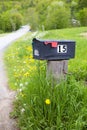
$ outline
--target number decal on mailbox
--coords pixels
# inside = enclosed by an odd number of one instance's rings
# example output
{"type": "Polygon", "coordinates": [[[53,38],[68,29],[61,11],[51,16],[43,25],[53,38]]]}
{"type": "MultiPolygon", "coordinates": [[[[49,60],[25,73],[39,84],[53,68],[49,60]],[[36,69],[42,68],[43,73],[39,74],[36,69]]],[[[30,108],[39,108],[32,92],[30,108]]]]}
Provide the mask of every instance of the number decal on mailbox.
{"type": "Polygon", "coordinates": [[[58,45],[57,48],[57,53],[67,53],[67,45],[58,45]]]}

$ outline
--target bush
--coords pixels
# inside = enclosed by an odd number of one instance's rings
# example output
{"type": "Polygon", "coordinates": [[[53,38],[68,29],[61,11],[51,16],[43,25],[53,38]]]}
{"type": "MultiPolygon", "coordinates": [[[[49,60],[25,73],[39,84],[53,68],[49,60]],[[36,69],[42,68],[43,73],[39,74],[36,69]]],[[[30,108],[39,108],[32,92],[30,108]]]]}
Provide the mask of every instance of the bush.
{"type": "Polygon", "coordinates": [[[16,30],[19,29],[22,24],[23,19],[22,15],[18,12],[13,12],[12,14],[11,12],[10,21],[12,28],[12,30],[16,30]]]}
{"type": "Polygon", "coordinates": [[[18,12],[12,12],[8,11],[3,13],[2,13],[0,17],[0,29],[4,31],[5,32],[13,31],[18,29],[22,24],[22,17],[20,13],[18,12]]]}
{"type": "Polygon", "coordinates": [[[87,8],[83,8],[85,9],[80,10],[78,16],[79,21],[80,19],[81,26],[87,26],[87,8]]]}
{"type": "Polygon", "coordinates": [[[69,9],[65,9],[67,8],[65,7],[63,2],[55,2],[54,4],[54,1],[48,9],[47,15],[45,23],[45,28],[48,29],[57,29],[69,27],[70,23],[70,10],[69,9]]]}
{"type": "Polygon", "coordinates": [[[9,12],[5,12],[1,14],[0,21],[0,29],[4,31],[4,32],[9,31],[7,32],[12,31],[12,27],[10,23],[10,16],[9,12]]]}
{"type": "Polygon", "coordinates": [[[29,15],[27,19],[27,20],[30,24],[32,28],[33,29],[37,30],[38,29],[42,30],[47,29],[45,30],[50,29],[56,29],[68,27],[70,26],[70,10],[68,7],[67,9],[65,3],[61,1],[59,2],[52,2],[51,0],[50,5],[48,0],[46,0],[44,1],[46,2],[42,1],[38,4],[37,4],[36,8],[29,8],[27,12],[29,15]]]}
{"type": "Polygon", "coordinates": [[[29,8],[26,13],[25,16],[26,23],[29,23],[31,27],[32,30],[38,30],[38,14],[34,8],[29,8]],[[27,16],[28,13],[28,18],[27,16]],[[32,15],[31,16],[31,14],[32,14],[32,15]]]}
{"type": "Polygon", "coordinates": [[[0,34],[4,33],[4,31],[2,30],[0,30],[0,34]]]}

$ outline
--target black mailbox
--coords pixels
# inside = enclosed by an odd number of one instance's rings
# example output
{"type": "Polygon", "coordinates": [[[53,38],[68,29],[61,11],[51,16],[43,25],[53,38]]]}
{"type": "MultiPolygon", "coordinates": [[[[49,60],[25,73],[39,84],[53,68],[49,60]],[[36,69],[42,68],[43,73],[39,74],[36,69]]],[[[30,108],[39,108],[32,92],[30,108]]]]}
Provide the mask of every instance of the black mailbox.
{"type": "Polygon", "coordinates": [[[34,38],[32,42],[33,52],[33,58],[40,60],[67,60],[71,58],[74,58],[75,56],[75,41],[67,40],[41,40],[34,38]]]}

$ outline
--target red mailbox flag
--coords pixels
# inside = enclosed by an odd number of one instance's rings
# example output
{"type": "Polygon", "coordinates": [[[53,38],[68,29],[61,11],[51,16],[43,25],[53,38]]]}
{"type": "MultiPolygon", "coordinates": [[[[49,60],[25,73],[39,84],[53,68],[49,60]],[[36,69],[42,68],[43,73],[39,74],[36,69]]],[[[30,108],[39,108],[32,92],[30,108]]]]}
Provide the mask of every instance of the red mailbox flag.
{"type": "Polygon", "coordinates": [[[51,46],[55,48],[56,46],[57,48],[58,42],[52,41],[54,42],[46,41],[45,44],[48,45],[46,44],[51,44],[51,46]]]}

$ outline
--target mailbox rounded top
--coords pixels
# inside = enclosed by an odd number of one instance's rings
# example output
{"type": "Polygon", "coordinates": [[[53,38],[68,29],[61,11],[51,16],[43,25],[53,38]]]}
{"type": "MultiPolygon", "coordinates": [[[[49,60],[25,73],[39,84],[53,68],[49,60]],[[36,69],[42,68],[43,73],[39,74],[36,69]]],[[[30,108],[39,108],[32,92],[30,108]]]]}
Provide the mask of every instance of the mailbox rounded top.
{"type": "Polygon", "coordinates": [[[75,41],[73,40],[62,40],[58,39],[60,40],[54,39],[56,40],[52,39],[51,40],[47,39],[41,39],[33,38],[33,41],[44,42],[66,42],[64,43],[69,42],[69,43],[72,42],[70,43],[74,42],[75,44],[75,41]]]}

